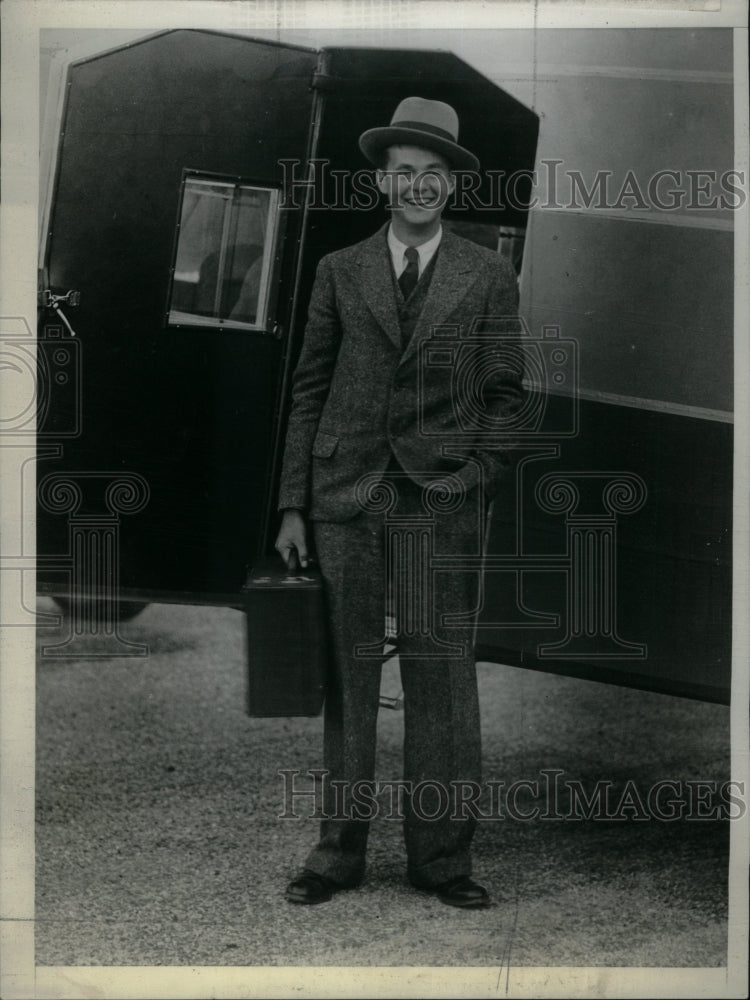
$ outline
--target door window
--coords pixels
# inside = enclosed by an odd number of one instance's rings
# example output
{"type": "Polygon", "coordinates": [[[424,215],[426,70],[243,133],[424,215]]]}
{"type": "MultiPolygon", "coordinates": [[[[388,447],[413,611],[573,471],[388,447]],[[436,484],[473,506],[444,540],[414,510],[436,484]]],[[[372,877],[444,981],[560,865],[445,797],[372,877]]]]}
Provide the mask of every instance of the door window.
{"type": "Polygon", "coordinates": [[[268,330],[271,283],[278,231],[278,190],[196,177],[188,177],[184,183],[168,316],[169,325],[207,326],[259,330],[268,330]]]}

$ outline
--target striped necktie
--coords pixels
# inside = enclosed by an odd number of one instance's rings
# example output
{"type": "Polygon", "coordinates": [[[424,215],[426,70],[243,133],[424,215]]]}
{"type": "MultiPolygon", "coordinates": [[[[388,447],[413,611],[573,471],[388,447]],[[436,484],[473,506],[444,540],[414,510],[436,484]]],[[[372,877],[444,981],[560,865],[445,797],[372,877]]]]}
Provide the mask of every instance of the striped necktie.
{"type": "Polygon", "coordinates": [[[419,269],[418,265],[419,257],[417,249],[413,247],[407,247],[404,253],[407,264],[405,268],[399,277],[398,281],[405,300],[408,299],[418,281],[419,275],[419,269]]]}

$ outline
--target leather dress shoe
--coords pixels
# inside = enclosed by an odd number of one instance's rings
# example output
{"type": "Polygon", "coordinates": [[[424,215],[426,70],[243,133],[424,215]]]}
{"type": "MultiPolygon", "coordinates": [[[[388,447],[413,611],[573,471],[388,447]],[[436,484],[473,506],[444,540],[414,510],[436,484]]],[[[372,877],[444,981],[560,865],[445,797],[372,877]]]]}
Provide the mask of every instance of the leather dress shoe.
{"type": "Polygon", "coordinates": [[[301,874],[288,885],[284,897],[290,902],[298,904],[316,904],[325,902],[331,899],[334,893],[343,888],[326,877],[308,870],[303,870],[301,874]]]}
{"type": "Polygon", "coordinates": [[[480,908],[488,906],[490,902],[487,890],[482,886],[476,883],[467,875],[456,877],[434,887],[433,891],[443,904],[461,908],[480,908]]]}

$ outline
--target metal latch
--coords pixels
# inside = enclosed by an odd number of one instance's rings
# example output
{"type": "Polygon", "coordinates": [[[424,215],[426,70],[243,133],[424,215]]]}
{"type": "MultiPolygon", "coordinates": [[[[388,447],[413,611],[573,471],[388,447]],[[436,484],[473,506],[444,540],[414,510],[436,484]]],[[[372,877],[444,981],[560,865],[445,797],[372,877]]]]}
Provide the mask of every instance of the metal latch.
{"type": "Polygon", "coordinates": [[[65,304],[76,308],[80,303],[80,292],[76,290],[70,290],[63,295],[55,294],[49,289],[45,289],[40,294],[40,305],[45,308],[55,308],[61,304],[65,304]]]}
{"type": "Polygon", "coordinates": [[[53,309],[65,325],[72,336],[76,336],[75,332],[67,318],[63,312],[61,306],[63,303],[72,307],[77,307],[80,303],[80,292],[76,290],[70,290],[63,295],[54,294],[50,289],[44,289],[39,295],[39,300],[42,307],[53,309]]]}

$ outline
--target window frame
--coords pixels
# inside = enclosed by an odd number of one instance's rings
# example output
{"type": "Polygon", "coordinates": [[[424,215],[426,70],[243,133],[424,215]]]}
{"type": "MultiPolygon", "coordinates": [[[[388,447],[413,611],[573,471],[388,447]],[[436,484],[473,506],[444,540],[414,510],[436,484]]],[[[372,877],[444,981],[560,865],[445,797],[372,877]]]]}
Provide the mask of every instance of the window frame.
{"type": "Polygon", "coordinates": [[[278,282],[286,225],[286,211],[282,208],[281,185],[267,180],[237,175],[231,175],[183,167],[181,175],[164,316],[164,324],[167,330],[190,330],[203,329],[265,334],[280,337],[281,333],[277,320],[278,282]],[[256,319],[255,323],[235,319],[207,316],[172,309],[177,259],[179,250],[185,194],[191,181],[213,185],[225,185],[233,191],[224,223],[221,244],[217,248],[220,253],[220,267],[225,263],[231,206],[239,191],[243,189],[259,191],[270,194],[265,239],[270,242],[270,249],[266,252],[269,242],[264,243],[263,258],[269,264],[262,270],[256,319]]]}

